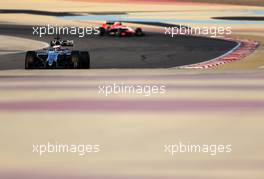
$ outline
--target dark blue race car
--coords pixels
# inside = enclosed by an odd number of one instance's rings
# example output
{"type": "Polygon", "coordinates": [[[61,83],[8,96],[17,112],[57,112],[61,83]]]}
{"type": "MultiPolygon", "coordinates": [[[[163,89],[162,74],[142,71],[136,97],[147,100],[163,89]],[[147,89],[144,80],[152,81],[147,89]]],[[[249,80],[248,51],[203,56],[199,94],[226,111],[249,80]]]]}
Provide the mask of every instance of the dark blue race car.
{"type": "Polygon", "coordinates": [[[78,51],[72,50],[66,47],[73,47],[73,41],[69,40],[62,40],[59,38],[54,38],[56,39],[50,42],[50,46],[49,48],[45,48],[41,50],[35,51],[28,51],[26,54],[25,65],[25,69],[39,69],[54,68],[85,69],[89,69],[90,67],[90,56],[88,51],[78,51]]]}

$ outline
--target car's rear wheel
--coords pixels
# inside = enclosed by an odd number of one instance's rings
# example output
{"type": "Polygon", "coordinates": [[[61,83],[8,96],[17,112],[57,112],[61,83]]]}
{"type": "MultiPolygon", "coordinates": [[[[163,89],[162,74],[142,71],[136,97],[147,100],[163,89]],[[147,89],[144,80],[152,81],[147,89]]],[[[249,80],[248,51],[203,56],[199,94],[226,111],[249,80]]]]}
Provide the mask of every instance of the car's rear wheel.
{"type": "Polygon", "coordinates": [[[31,69],[35,68],[36,53],[33,51],[29,51],[26,53],[25,64],[25,69],[31,69]]]}
{"type": "Polygon", "coordinates": [[[90,67],[90,56],[88,51],[82,51],[80,55],[81,55],[81,59],[82,63],[81,68],[85,69],[89,69],[90,67]]]}
{"type": "Polygon", "coordinates": [[[72,51],[71,57],[72,67],[74,69],[79,69],[81,66],[81,59],[80,52],[78,51],[72,51]]]}
{"type": "Polygon", "coordinates": [[[99,27],[99,35],[102,36],[106,33],[106,31],[103,27],[99,27]]]}

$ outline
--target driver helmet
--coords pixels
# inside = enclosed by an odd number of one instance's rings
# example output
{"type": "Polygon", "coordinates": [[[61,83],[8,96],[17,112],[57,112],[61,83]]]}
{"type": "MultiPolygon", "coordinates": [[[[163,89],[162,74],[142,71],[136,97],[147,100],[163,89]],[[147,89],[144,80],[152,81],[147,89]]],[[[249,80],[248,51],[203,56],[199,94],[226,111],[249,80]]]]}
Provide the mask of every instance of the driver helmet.
{"type": "Polygon", "coordinates": [[[123,24],[120,22],[115,22],[114,25],[117,26],[121,26],[123,24]]]}
{"type": "Polygon", "coordinates": [[[56,51],[60,51],[62,47],[61,45],[55,45],[54,47],[53,45],[53,50],[56,51]]]}

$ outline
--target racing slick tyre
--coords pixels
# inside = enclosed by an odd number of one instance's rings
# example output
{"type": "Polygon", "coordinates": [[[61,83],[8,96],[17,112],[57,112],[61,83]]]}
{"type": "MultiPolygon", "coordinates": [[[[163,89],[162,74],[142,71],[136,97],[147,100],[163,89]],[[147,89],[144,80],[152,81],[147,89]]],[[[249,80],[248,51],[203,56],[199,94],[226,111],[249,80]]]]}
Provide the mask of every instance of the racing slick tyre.
{"type": "Polygon", "coordinates": [[[81,64],[81,68],[85,69],[89,69],[90,67],[90,56],[88,51],[82,51],[81,53],[80,51],[82,66],[81,64]]]}
{"type": "Polygon", "coordinates": [[[136,36],[143,36],[144,34],[141,28],[136,28],[135,33],[136,36]]]}
{"type": "Polygon", "coordinates": [[[74,69],[80,69],[81,67],[82,61],[81,56],[79,51],[72,51],[71,57],[72,67],[74,69]]]}
{"type": "Polygon", "coordinates": [[[35,68],[35,64],[36,54],[34,51],[29,51],[26,53],[25,64],[25,69],[34,69],[35,68]]]}
{"type": "Polygon", "coordinates": [[[99,29],[99,35],[102,36],[106,33],[106,31],[103,27],[99,27],[98,31],[99,29]]]}

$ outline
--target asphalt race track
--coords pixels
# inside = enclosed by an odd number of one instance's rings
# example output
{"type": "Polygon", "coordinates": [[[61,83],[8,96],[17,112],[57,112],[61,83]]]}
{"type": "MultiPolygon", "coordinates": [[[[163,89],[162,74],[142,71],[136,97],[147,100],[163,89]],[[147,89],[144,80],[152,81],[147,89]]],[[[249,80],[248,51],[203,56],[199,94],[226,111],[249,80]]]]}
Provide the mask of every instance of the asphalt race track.
{"type": "MultiPolygon", "coordinates": [[[[227,52],[231,49],[236,46],[236,43],[222,40],[206,38],[186,36],[178,36],[173,38],[160,33],[153,33],[147,32],[147,35],[143,37],[121,37],[123,38],[106,36],[102,37],[98,36],[87,36],[83,38],[79,38],[78,36],[68,36],[61,37],[74,40],[75,46],[74,48],[80,50],[87,50],[90,52],[91,60],[91,68],[96,69],[119,68],[167,68],[201,62],[217,57],[227,52]]],[[[55,36],[45,36],[41,38],[32,34],[33,31],[31,26],[0,24],[0,35],[6,35],[31,39],[47,42],[49,43],[55,36]]],[[[1,55],[0,69],[24,69],[24,63],[25,53],[21,53],[17,54],[1,55]]]]}

